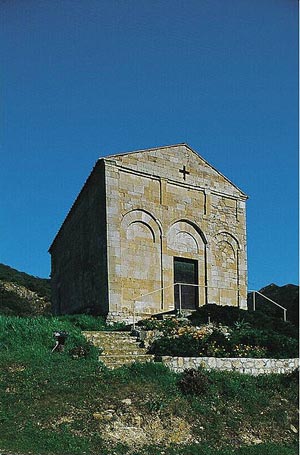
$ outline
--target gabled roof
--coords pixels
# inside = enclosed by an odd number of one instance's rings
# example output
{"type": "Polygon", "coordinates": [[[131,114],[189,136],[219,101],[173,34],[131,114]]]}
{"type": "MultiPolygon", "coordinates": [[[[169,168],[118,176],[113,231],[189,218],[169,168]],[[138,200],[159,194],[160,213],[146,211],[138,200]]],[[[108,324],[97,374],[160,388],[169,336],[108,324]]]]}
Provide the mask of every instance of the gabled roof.
{"type": "Polygon", "coordinates": [[[178,144],[162,146],[139,150],[120,153],[116,154],[108,155],[98,159],[110,160],[114,158],[124,157],[140,153],[147,153],[164,149],[175,149],[183,146],[195,155],[197,159],[199,159],[223,178],[231,185],[235,188],[246,198],[249,197],[236,185],[228,178],[217,169],[201,156],[193,149],[186,143],[178,143],[178,144]]]}
{"type": "Polygon", "coordinates": [[[175,149],[184,147],[191,153],[199,160],[203,163],[210,168],[224,179],[231,185],[246,199],[249,197],[225,176],[213,166],[209,163],[186,143],[178,143],[180,144],[162,146],[151,148],[132,151],[100,157],[96,162],[90,174],[86,180],[75,200],[66,216],[55,237],[49,249],[49,253],[53,245],[60,232],[73,210],[80,198],[83,192],[89,181],[94,174],[101,162],[112,160],[115,158],[119,158],[129,156],[140,153],[148,153],[165,149],[170,149],[170,152],[175,149]]]}

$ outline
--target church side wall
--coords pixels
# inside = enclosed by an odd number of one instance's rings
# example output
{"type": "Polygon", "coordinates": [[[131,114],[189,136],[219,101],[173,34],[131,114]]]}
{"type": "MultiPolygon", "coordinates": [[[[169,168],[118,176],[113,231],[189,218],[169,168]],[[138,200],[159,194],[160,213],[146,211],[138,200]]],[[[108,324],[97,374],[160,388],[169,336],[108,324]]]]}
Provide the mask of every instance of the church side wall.
{"type": "Polygon", "coordinates": [[[51,275],[53,310],[54,314],[64,314],[85,312],[93,314],[107,314],[108,310],[107,279],[106,230],[105,175],[104,162],[99,161],[77,199],[50,249],[51,257],[51,275]]]}

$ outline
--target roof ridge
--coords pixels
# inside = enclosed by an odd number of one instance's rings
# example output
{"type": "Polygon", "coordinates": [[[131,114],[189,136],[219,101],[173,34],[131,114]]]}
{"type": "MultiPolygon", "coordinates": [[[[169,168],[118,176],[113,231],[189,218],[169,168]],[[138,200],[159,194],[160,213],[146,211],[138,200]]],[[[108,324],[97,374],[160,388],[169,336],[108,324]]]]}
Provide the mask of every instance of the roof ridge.
{"type": "Polygon", "coordinates": [[[242,194],[247,198],[248,198],[247,194],[243,191],[227,177],[215,167],[211,164],[196,151],[188,144],[186,142],[182,142],[184,143],[181,143],[170,145],[161,146],[150,148],[132,151],[105,156],[98,159],[99,160],[104,159],[102,160],[110,159],[116,157],[134,154],[135,153],[149,152],[150,151],[163,149],[168,148],[172,148],[181,146],[185,146],[187,148],[199,158],[202,159],[205,164],[211,168],[227,181],[229,183],[233,186],[242,194]]]}
{"type": "Polygon", "coordinates": [[[113,154],[99,157],[98,159],[102,159],[111,158],[117,156],[121,156],[144,152],[149,151],[157,150],[166,148],[170,148],[182,146],[185,146],[192,150],[193,150],[187,143],[183,142],[183,143],[172,144],[168,145],[154,147],[142,149],[138,149],[138,150],[124,152],[118,153],[113,154]]]}

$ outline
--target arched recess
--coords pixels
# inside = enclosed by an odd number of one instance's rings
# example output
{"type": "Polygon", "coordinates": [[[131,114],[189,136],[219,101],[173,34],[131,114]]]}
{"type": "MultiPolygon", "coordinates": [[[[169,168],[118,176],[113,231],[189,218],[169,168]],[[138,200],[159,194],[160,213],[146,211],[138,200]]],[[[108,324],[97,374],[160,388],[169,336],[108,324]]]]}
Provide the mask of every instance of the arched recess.
{"type": "Polygon", "coordinates": [[[136,298],[160,289],[162,287],[161,250],[161,228],[159,223],[150,213],[143,210],[134,210],[125,214],[121,223],[121,265],[122,305],[124,311],[129,311],[136,299],[136,311],[140,313],[148,313],[159,312],[161,308],[161,292],[156,292],[141,299],[136,298]]]}
{"type": "MultiPolygon", "coordinates": [[[[195,284],[196,286],[192,287],[187,285],[183,287],[183,292],[190,293],[190,297],[186,299],[195,299],[195,307],[203,305],[207,302],[206,292],[207,280],[207,256],[206,249],[207,241],[199,226],[192,221],[184,219],[180,219],[172,223],[167,232],[167,248],[168,254],[166,257],[164,267],[168,276],[168,283],[178,282],[178,275],[177,270],[181,267],[187,271],[190,267],[191,273],[190,278],[187,272],[183,274],[184,278],[184,283],[195,284]],[[186,267],[184,264],[186,261],[186,267]]],[[[169,295],[165,297],[166,301],[171,299],[175,299],[175,306],[179,287],[175,287],[175,293],[173,297],[170,290],[169,295]]],[[[192,308],[193,304],[187,304],[186,308],[192,308]]]]}
{"type": "MultiPolygon", "coordinates": [[[[126,231],[128,229],[129,225],[135,222],[140,222],[145,224],[149,226],[153,232],[154,237],[161,237],[161,224],[151,213],[141,209],[136,209],[128,212],[123,216],[121,223],[121,228],[126,231]]],[[[157,241],[157,238],[154,239],[157,241]]]]}
{"type": "Polygon", "coordinates": [[[213,252],[212,263],[213,277],[214,275],[212,292],[214,297],[213,302],[223,305],[239,306],[239,249],[240,249],[238,240],[230,233],[223,231],[216,234],[213,239],[213,252]]]}
{"type": "Polygon", "coordinates": [[[213,238],[214,243],[218,243],[220,241],[226,241],[232,246],[234,250],[238,250],[240,249],[240,245],[238,240],[235,236],[230,233],[226,231],[218,231],[213,238]]]}
{"type": "Polygon", "coordinates": [[[183,219],[174,222],[170,227],[167,234],[167,244],[169,249],[177,251],[182,253],[195,254],[199,254],[201,247],[207,243],[206,239],[203,233],[199,227],[193,222],[188,220],[183,219]]]}

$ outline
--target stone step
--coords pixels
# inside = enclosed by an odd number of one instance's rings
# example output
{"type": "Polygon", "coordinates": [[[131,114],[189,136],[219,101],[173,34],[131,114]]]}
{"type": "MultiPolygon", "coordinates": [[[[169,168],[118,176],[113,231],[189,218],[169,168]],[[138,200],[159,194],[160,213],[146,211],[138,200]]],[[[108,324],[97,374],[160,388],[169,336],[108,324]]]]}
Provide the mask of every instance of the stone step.
{"type": "Polygon", "coordinates": [[[100,348],[105,351],[112,351],[122,349],[120,350],[129,351],[139,351],[139,343],[135,342],[133,343],[117,342],[114,340],[111,342],[100,341],[88,340],[89,341],[97,347],[100,348]]]}
{"type": "Polygon", "coordinates": [[[106,367],[111,369],[120,367],[124,365],[128,365],[137,362],[145,363],[146,362],[153,362],[154,360],[154,355],[144,354],[146,355],[135,355],[131,356],[125,355],[100,355],[99,357],[99,361],[103,362],[106,367]]]}
{"type": "Polygon", "coordinates": [[[136,338],[130,334],[132,333],[128,332],[122,332],[102,331],[104,332],[98,331],[83,331],[83,333],[85,336],[98,338],[106,339],[104,338],[109,338],[112,336],[117,339],[134,339],[136,338]]]}
{"type": "Polygon", "coordinates": [[[94,332],[82,331],[83,335],[89,338],[100,339],[110,339],[112,335],[114,339],[119,340],[135,340],[135,337],[130,334],[130,332],[94,332]]]}
{"type": "Polygon", "coordinates": [[[82,334],[88,338],[99,339],[110,339],[113,337],[114,339],[123,340],[133,340],[137,339],[133,336],[132,336],[130,332],[122,332],[102,331],[83,331],[82,334]]]}
{"type": "Polygon", "coordinates": [[[101,355],[107,355],[105,356],[112,355],[110,356],[117,355],[134,356],[139,355],[146,355],[148,350],[136,347],[138,348],[136,349],[124,349],[124,347],[118,347],[114,349],[111,349],[103,348],[101,355]]]}
{"type": "Polygon", "coordinates": [[[130,350],[134,349],[139,348],[139,343],[141,342],[132,342],[112,340],[111,341],[103,340],[97,340],[89,339],[87,340],[96,346],[103,349],[109,349],[109,350],[122,347],[124,349],[130,350]]]}
{"type": "Polygon", "coordinates": [[[96,331],[84,331],[82,332],[86,339],[97,347],[102,349],[102,353],[99,357],[99,361],[103,362],[108,368],[114,369],[126,364],[130,364],[136,362],[148,362],[154,360],[154,356],[147,354],[147,349],[139,347],[136,337],[131,336],[130,332],[120,332],[104,331],[100,332],[96,331]]]}
{"type": "Polygon", "coordinates": [[[135,336],[135,338],[118,338],[111,335],[110,337],[104,336],[106,337],[95,337],[97,336],[87,337],[95,342],[101,342],[107,344],[119,343],[130,344],[135,344],[137,340],[135,336]]]}
{"type": "Polygon", "coordinates": [[[84,331],[83,334],[87,339],[95,344],[103,343],[104,344],[112,344],[117,343],[136,344],[136,337],[132,337],[129,332],[90,332],[84,331]]]}

